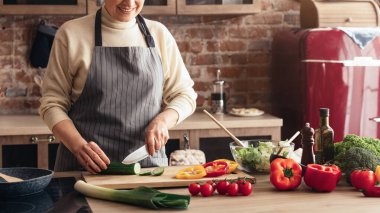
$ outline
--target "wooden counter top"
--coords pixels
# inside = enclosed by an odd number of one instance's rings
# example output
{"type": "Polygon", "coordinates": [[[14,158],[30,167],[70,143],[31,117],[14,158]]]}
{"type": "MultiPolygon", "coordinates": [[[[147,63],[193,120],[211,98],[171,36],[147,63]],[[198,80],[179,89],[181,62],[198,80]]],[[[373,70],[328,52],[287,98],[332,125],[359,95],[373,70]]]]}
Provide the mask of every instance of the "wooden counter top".
{"type": "MultiPolygon", "coordinates": [[[[246,197],[242,196],[233,197],[217,195],[205,198],[200,196],[192,197],[188,209],[180,212],[199,213],[205,212],[230,213],[235,212],[239,213],[252,212],[306,212],[310,213],[314,212],[333,213],[342,212],[346,213],[369,212],[373,213],[379,211],[380,204],[378,198],[365,198],[361,192],[356,191],[345,183],[342,179],[337,188],[332,193],[319,193],[311,191],[304,183],[295,191],[280,192],[275,190],[269,181],[269,175],[256,175],[257,182],[251,195],[246,197]]],[[[94,213],[143,212],[156,212],[156,211],[119,203],[95,199],[93,198],[87,198],[89,205],[94,213]]],[[[187,188],[174,188],[172,189],[158,189],[164,192],[188,195],[187,188]]],[[[172,210],[167,210],[163,209],[158,212],[175,212],[172,210]]]]}
{"type": "MultiPolygon", "coordinates": [[[[35,115],[4,115],[0,117],[0,136],[23,135],[51,134],[51,132],[39,116],[35,115]]],[[[262,127],[282,127],[282,119],[273,116],[268,114],[265,114],[261,116],[253,117],[237,117],[226,114],[224,115],[216,115],[215,117],[228,128],[262,127]]],[[[171,130],[181,130],[204,129],[219,129],[219,127],[209,118],[204,113],[200,112],[196,112],[171,130]]]]}

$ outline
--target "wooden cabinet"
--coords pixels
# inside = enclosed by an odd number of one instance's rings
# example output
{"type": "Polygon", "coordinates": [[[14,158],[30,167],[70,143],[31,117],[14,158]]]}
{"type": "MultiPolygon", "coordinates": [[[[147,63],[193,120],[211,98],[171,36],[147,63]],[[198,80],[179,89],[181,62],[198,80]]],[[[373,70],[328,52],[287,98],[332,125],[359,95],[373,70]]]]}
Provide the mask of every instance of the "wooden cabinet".
{"type": "MultiPolygon", "coordinates": [[[[260,0],[145,0],[145,4],[143,9],[141,13],[144,15],[221,15],[244,14],[251,14],[259,12],[261,9],[260,0]]],[[[88,9],[88,13],[92,13],[96,11],[99,7],[98,0],[88,0],[89,7],[88,9]]]]}
{"type": "Polygon", "coordinates": [[[7,15],[34,15],[57,14],[67,14],[72,15],[74,14],[79,15],[83,14],[84,16],[87,12],[87,1],[85,0],[36,0],[32,1],[24,0],[0,0],[0,14],[7,15]]]}

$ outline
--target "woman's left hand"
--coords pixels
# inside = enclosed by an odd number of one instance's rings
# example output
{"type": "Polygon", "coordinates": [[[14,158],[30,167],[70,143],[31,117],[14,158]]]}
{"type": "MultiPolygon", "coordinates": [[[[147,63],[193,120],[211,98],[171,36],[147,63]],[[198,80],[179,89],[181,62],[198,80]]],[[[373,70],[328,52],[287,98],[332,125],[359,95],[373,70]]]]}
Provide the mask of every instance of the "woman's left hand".
{"type": "Polygon", "coordinates": [[[168,128],[166,122],[158,117],[155,118],[155,119],[151,121],[146,130],[145,137],[145,142],[148,149],[149,154],[153,157],[154,152],[159,150],[163,147],[164,147],[167,142],[169,138],[169,133],[168,128]]]}

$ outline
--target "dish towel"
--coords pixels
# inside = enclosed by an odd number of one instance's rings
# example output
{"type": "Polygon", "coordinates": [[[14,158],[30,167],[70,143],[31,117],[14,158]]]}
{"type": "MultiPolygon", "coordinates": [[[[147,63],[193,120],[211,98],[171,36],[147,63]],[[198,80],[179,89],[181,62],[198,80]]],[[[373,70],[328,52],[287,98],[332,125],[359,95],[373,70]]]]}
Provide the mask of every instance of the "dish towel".
{"type": "Polygon", "coordinates": [[[338,27],[336,28],[346,33],[349,37],[353,39],[353,40],[359,47],[363,49],[363,48],[377,36],[380,34],[380,28],[365,28],[347,27],[338,27]]]}

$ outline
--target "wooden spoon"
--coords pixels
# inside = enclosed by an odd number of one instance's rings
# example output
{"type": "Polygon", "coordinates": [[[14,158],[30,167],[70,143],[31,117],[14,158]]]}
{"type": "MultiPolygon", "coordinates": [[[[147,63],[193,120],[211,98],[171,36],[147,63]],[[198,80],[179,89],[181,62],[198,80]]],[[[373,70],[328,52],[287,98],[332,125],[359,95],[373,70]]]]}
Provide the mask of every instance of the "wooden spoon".
{"type": "Polygon", "coordinates": [[[239,146],[245,147],[245,145],[237,138],[228,130],[214,117],[206,110],[203,110],[203,112],[207,115],[218,125],[235,141],[239,146]]]}
{"type": "Polygon", "coordinates": [[[11,183],[14,182],[20,182],[24,180],[16,177],[15,177],[7,175],[4,174],[0,172],[0,177],[4,179],[6,181],[11,183]]]}

